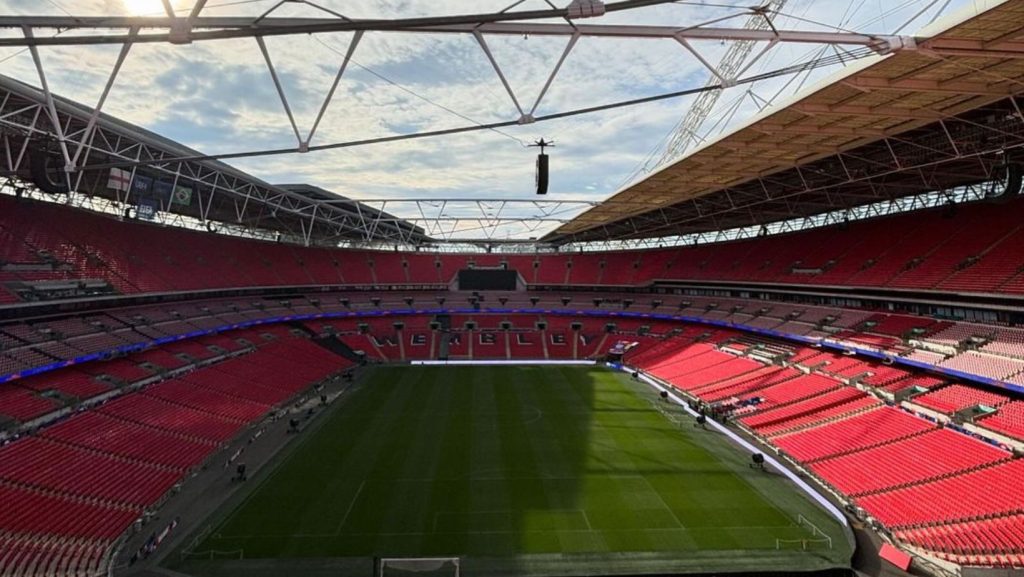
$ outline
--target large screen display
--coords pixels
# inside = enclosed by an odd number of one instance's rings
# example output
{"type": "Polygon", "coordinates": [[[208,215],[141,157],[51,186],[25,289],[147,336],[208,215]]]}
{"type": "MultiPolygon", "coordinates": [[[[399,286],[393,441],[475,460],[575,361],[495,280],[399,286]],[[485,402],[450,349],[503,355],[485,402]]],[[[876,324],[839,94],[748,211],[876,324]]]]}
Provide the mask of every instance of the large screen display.
{"type": "Polygon", "coordinates": [[[458,278],[459,290],[466,291],[512,291],[516,289],[517,273],[513,270],[491,269],[465,269],[459,271],[458,278]]]}

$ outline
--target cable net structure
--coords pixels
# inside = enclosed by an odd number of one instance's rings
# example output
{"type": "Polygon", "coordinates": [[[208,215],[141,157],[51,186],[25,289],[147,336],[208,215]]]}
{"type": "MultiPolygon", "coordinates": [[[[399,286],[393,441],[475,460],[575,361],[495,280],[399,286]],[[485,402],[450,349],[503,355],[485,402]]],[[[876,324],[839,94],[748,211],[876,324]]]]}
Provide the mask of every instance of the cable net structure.
{"type": "MultiPolygon", "coordinates": [[[[705,141],[699,132],[722,95],[722,89],[701,92],[690,107],[656,166],[661,166],[680,157],[693,146],[705,141]]],[[[733,43],[719,64],[713,69],[706,86],[715,86],[721,83],[725,88],[735,81],[737,74],[749,67],[747,61],[757,42],[749,40],[741,40],[733,43]]],[[[771,26],[770,14],[780,12],[788,0],[772,0],[760,7],[756,13],[751,15],[744,28],[752,30],[768,30],[771,26]]],[[[770,49],[770,44],[763,49],[770,49]]]]}

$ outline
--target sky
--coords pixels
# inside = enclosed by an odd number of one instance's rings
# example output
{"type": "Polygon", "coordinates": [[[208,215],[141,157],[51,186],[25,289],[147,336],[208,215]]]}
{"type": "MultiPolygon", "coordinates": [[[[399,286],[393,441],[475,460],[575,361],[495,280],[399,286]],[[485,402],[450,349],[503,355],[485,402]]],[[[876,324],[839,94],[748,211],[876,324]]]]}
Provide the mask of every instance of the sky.
{"type": "MultiPolygon", "coordinates": [[[[534,149],[524,146],[539,138],[554,140],[548,200],[603,200],[654,166],[668,140],[694,100],[684,97],[547,122],[457,135],[310,153],[230,161],[233,165],[271,183],[308,183],[355,199],[476,198],[534,200],[534,149]]],[[[296,146],[297,142],[256,41],[250,38],[178,45],[150,44],[133,46],[103,111],[210,154],[296,146]]],[[[364,35],[313,139],[316,145],[517,119],[519,114],[473,36],[370,32],[364,35]]],[[[703,86],[710,76],[706,68],[675,41],[581,38],[534,114],[541,115],[703,86]]],[[[773,22],[778,29],[825,30],[837,26],[858,32],[910,34],[932,20],[941,9],[947,15],[970,0],[789,0],[773,22]]],[[[349,33],[269,37],[265,41],[302,135],[309,131],[353,35],[349,33]]],[[[392,18],[490,12],[506,9],[513,0],[319,0],[316,5],[288,2],[273,11],[272,16],[331,17],[317,6],[354,18],[392,18]]],[[[489,36],[486,41],[522,106],[530,109],[565,45],[566,38],[489,36]]],[[[95,105],[120,47],[44,47],[39,51],[52,91],[91,106],[95,105]]],[[[835,66],[805,75],[787,76],[724,91],[704,126],[708,139],[758,113],[758,102],[776,102],[837,70],[835,66]]],[[[736,6],[750,6],[751,0],[684,1],[608,15],[586,23],[690,26],[729,14],[739,15],[717,25],[742,27],[748,18],[736,6]]],[[[0,14],[67,15],[133,15],[162,13],[161,0],[0,0],[0,14]]],[[[814,45],[778,45],[750,68],[751,75],[808,60],[826,48],[814,45]]],[[[279,0],[209,0],[205,16],[259,16],[274,7],[279,0]]],[[[0,73],[39,85],[30,54],[22,49],[0,48],[0,73]]],[[[721,41],[693,43],[709,62],[718,62],[730,45],[721,41]]],[[[554,225],[529,232],[515,224],[497,231],[498,236],[540,235],[554,225]]],[[[391,203],[386,209],[402,216],[416,216],[415,206],[391,203]]],[[[546,9],[545,0],[524,0],[512,10],[546,9]]],[[[451,205],[445,214],[479,214],[476,208],[451,205]]],[[[533,216],[537,210],[522,206],[503,214],[533,216]]],[[[194,0],[172,0],[173,6],[185,14],[194,0]]]]}

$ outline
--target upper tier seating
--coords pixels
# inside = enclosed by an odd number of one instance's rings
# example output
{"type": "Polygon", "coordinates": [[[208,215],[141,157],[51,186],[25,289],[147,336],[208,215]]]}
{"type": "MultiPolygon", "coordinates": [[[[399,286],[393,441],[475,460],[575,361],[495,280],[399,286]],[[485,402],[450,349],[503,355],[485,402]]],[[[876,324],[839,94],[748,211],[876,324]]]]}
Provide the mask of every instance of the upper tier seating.
{"type": "MultiPolygon", "coordinates": [[[[651,277],[646,276],[642,277],[637,277],[638,263],[641,256],[634,252],[613,252],[604,254],[605,266],[597,284],[628,286],[636,284],[638,278],[642,279],[641,284],[651,277]]],[[[578,283],[575,270],[572,279],[574,283],[578,283]]],[[[577,263],[574,259],[574,269],[577,263]]]]}
{"type": "MultiPolygon", "coordinates": [[[[104,280],[117,293],[184,291],[233,287],[329,284],[443,284],[472,259],[480,266],[496,266],[505,262],[530,284],[561,285],[644,285],[656,279],[722,280],[991,292],[1024,293],[1023,230],[1018,226],[1015,207],[974,202],[959,206],[956,220],[945,218],[943,209],[931,210],[770,237],[671,249],[601,253],[517,255],[446,255],[307,248],[200,233],[134,221],[123,221],[54,204],[1,196],[0,239],[6,239],[0,259],[0,285],[25,277],[104,280]],[[4,271],[4,263],[32,264],[32,270],[4,271]]],[[[875,331],[894,336],[902,333],[902,321],[884,321],[875,331]]],[[[3,301],[11,300],[11,287],[5,287],[3,301]]]]}
{"type": "Polygon", "coordinates": [[[1007,380],[1024,370],[1024,360],[1020,360],[972,351],[968,351],[938,363],[941,367],[999,380],[1007,380]]]}
{"type": "Polygon", "coordinates": [[[596,259],[584,254],[580,254],[572,257],[570,263],[570,269],[568,279],[569,284],[593,285],[602,284],[602,279],[606,271],[606,263],[605,259],[596,259]]]}
{"type": "MultiPolygon", "coordinates": [[[[921,237],[931,237],[932,243],[919,253],[912,255],[916,260],[911,260],[889,284],[899,287],[935,287],[966,265],[969,258],[980,256],[991,247],[996,245],[1018,226],[1017,220],[1012,213],[994,204],[973,205],[974,210],[964,211],[956,216],[956,226],[951,227],[937,220],[928,223],[929,227],[921,231],[921,237]]],[[[934,219],[940,212],[933,211],[928,217],[934,219]]],[[[1011,271],[1006,278],[1016,271],[1011,271]]]]}
{"type": "MultiPolygon", "coordinates": [[[[1014,223],[1002,220],[990,222],[992,233],[979,240],[988,244],[980,250],[975,249],[970,256],[980,258],[950,275],[937,286],[944,290],[985,293],[998,292],[1007,279],[1011,279],[1020,273],[1022,265],[1021,256],[1024,252],[1024,229],[1017,227],[1015,231],[1007,234],[1006,230],[1013,230],[1014,223]]],[[[1014,218],[1009,212],[1005,217],[1014,218]]]]}

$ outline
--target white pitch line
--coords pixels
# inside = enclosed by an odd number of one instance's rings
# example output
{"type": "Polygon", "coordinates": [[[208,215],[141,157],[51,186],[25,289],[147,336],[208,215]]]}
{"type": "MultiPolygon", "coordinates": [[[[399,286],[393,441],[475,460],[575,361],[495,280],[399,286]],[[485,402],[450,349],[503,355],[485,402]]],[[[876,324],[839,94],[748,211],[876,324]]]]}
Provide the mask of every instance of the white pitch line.
{"type": "Polygon", "coordinates": [[[585,510],[586,509],[579,509],[579,510],[582,514],[585,521],[586,522],[588,531],[593,531],[593,528],[589,520],[589,518],[585,510]]]}
{"type": "MultiPolygon", "coordinates": [[[[555,530],[547,529],[525,530],[518,529],[508,530],[476,530],[468,533],[481,534],[508,535],[531,534],[549,534],[553,532],[578,534],[587,533],[628,533],[651,532],[685,532],[689,533],[728,530],[734,529],[745,530],[780,530],[797,528],[791,524],[781,526],[746,526],[678,527],[652,527],[621,529],[563,529],[555,530]]],[[[306,533],[285,534],[229,535],[223,539],[256,539],[313,538],[336,536],[335,534],[319,533],[314,534],[306,533]]],[[[347,536],[410,536],[453,535],[466,534],[467,531],[453,531],[438,532],[384,532],[362,533],[340,533],[347,536]]]]}
{"type": "Polygon", "coordinates": [[[365,478],[361,483],[346,512],[333,535],[341,535],[341,529],[346,521],[348,517],[355,505],[365,485],[366,481],[365,478]]]}
{"type": "Polygon", "coordinates": [[[522,422],[522,424],[527,425],[532,424],[538,421],[543,418],[543,411],[536,407],[531,405],[530,407],[536,413],[531,418],[522,422]]]}
{"type": "MultiPolygon", "coordinates": [[[[782,465],[769,454],[764,454],[765,462],[788,478],[806,494],[834,517],[845,527],[849,527],[849,521],[839,509],[826,498],[795,473],[782,465]]],[[[693,417],[698,417],[697,412],[690,408],[685,400],[646,374],[640,373],[639,379],[660,392],[664,392],[671,399],[693,417]]],[[[722,424],[712,419],[707,424],[717,431],[722,433],[736,444],[751,452],[763,452],[762,448],[756,447],[722,424]]],[[[633,369],[628,369],[623,365],[619,369],[628,373],[633,369]]]]}
{"type": "Polygon", "coordinates": [[[646,477],[641,476],[641,477],[650,490],[656,495],[663,506],[670,514],[681,530],[686,528],[681,522],[675,513],[663,498],[653,486],[646,477]]]}

